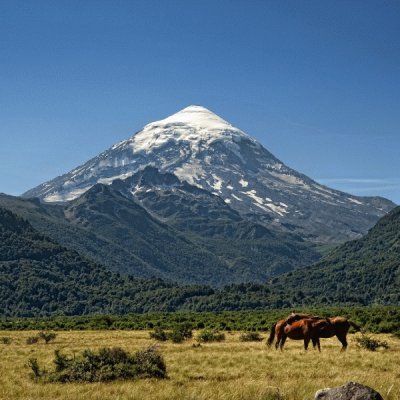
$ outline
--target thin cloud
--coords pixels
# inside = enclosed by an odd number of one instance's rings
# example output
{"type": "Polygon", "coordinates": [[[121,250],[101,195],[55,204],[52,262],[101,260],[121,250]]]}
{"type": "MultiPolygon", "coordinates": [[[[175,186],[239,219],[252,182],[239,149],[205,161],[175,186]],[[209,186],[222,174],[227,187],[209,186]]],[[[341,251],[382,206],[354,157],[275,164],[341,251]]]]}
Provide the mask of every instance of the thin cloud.
{"type": "Polygon", "coordinates": [[[400,191],[400,178],[320,178],[316,180],[322,184],[334,187],[341,190],[355,194],[363,195],[370,194],[377,194],[384,195],[384,192],[389,193],[400,191]]]}
{"type": "Polygon", "coordinates": [[[366,184],[389,185],[396,185],[394,186],[400,185],[400,178],[319,178],[318,181],[325,184],[326,183],[353,184],[351,183],[360,184],[366,184]]]}

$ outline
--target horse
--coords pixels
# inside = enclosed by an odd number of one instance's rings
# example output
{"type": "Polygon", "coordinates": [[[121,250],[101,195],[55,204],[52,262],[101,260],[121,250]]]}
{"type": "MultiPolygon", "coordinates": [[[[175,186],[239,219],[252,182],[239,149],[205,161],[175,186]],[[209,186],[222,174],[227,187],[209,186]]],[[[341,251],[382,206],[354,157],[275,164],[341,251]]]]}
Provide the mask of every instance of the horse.
{"type": "Polygon", "coordinates": [[[305,351],[307,351],[310,340],[312,341],[314,349],[317,345],[319,351],[321,351],[320,346],[319,336],[320,330],[324,329],[325,326],[329,325],[328,321],[323,319],[321,320],[317,320],[310,318],[307,318],[295,321],[290,324],[288,323],[284,326],[283,330],[284,334],[282,336],[279,347],[282,352],[286,340],[288,337],[295,340],[304,340],[304,347],[305,351]]]}
{"type": "Polygon", "coordinates": [[[269,338],[267,344],[271,345],[273,341],[275,333],[277,334],[277,342],[275,347],[282,350],[287,337],[292,338],[301,339],[303,338],[305,342],[305,349],[307,349],[310,338],[313,342],[313,347],[318,346],[318,350],[320,351],[320,338],[328,338],[336,336],[342,345],[342,352],[346,350],[348,345],[347,340],[347,334],[351,326],[357,331],[361,330],[359,326],[343,317],[338,317],[314,319],[312,318],[304,319],[300,319],[299,315],[292,314],[285,320],[278,321],[273,327],[269,338]],[[308,321],[302,324],[301,321],[308,321]],[[301,337],[301,332],[303,332],[303,337],[301,337]]]}
{"type": "Polygon", "coordinates": [[[315,331],[319,338],[328,338],[336,336],[342,345],[341,352],[345,351],[348,345],[347,338],[347,334],[351,326],[357,331],[360,331],[361,329],[358,325],[351,321],[343,317],[338,316],[336,317],[327,318],[324,320],[316,320],[313,324],[315,331]],[[323,322],[327,320],[328,324],[323,322]]]}
{"type": "MultiPolygon", "coordinates": [[[[276,340],[275,347],[277,350],[285,334],[284,330],[287,325],[299,320],[306,319],[310,319],[315,320],[322,319],[321,317],[315,316],[308,314],[292,313],[285,319],[279,320],[272,326],[270,331],[270,335],[267,341],[267,345],[270,347],[272,344],[276,334],[276,340]]],[[[313,342],[314,349],[317,344],[319,348],[319,343],[313,342]]]]}
{"type": "Polygon", "coordinates": [[[276,334],[277,340],[275,347],[276,349],[280,348],[282,350],[287,337],[295,336],[299,336],[299,325],[295,325],[294,328],[295,332],[292,333],[289,327],[295,323],[302,320],[312,320],[307,323],[313,325],[301,328],[311,333],[310,334],[306,333],[303,339],[308,340],[307,347],[311,338],[314,348],[317,346],[320,352],[320,345],[319,338],[328,338],[336,336],[342,345],[341,351],[345,351],[348,345],[347,340],[347,334],[351,326],[357,331],[361,329],[359,326],[343,317],[322,318],[308,314],[292,313],[284,320],[280,320],[272,326],[269,337],[266,345],[271,346],[276,334]]]}

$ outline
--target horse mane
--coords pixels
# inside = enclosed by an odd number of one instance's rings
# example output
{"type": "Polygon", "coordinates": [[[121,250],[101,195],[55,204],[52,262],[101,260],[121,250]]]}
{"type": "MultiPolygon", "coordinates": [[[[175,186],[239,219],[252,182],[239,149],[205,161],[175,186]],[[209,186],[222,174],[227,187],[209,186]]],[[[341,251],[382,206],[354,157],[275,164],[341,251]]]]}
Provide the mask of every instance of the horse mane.
{"type": "Polygon", "coordinates": [[[325,319],[322,317],[310,314],[300,313],[295,313],[293,312],[287,316],[286,321],[289,324],[294,323],[292,322],[298,321],[304,319],[309,319],[316,320],[325,319]]]}

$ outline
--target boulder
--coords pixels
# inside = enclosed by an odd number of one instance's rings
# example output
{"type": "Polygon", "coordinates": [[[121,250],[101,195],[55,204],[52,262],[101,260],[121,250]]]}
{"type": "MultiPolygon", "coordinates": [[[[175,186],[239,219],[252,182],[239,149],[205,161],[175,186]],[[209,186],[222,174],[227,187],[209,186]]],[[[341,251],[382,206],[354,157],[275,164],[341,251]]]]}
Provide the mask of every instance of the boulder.
{"type": "Polygon", "coordinates": [[[316,392],[314,400],[383,400],[382,396],[378,392],[373,389],[369,387],[356,382],[351,382],[339,387],[322,389],[316,392]]]}

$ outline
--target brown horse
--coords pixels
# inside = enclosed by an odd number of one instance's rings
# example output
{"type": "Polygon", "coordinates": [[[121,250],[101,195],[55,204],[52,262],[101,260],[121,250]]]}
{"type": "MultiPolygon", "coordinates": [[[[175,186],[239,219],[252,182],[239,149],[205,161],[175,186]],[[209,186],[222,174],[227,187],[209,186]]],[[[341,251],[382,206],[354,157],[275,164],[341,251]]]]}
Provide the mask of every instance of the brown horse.
{"type": "Polygon", "coordinates": [[[360,327],[353,322],[343,317],[335,317],[329,318],[315,320],[309,319],[299,320],[285,326],[283,335],[280,342],[280,349],[282,350],[287,337],[294,339],[301,339],[303,334],[304,344],[304,348],[306,349],[311,338],[315,348],[315,343],[318,347],[318,350],[321,351],[319,340],[321,338],[328,338],[336,336],[342,345],[341,351],[345,351],[347,348],[347,334],[351,326],[356,330],[359,331],[360,327]]]}
{"type": "Polygon", "coordinates": [[[299,339],[304,339],[304,346],[306,350],[311,339],[315,348],[316,344],[320,350],[319,338],[328,338],[336,336],[342,345],[341,351],[345,351],[347,347],[347,334],[351,326],[359,332],[360,327],[343,317],[339,317],[314,319],[310,318],[306,319],[298,319],[300,318],[298,314],[292,314],[285,320],[278,321],[271,329],[271,334],[266,344],[271,345],[274,339],[275,333],[277,336],[277,342],[275,347],[282,350],[287,337],[299,339]],[[301,321],[307,321],[302,324],[301,321]],[[300,336],[302,332],[303,337],[300,336]]]}
{"type": "Polygon", "coordinates": [[[304,349],[307,351],[310,340],[312,340],[313,345],[314,349],[317,345],[319,352],[320,348],[319,334],[320,330],[330,323],[326,320],[317,320],[309,318],[298,320],[290,324],[288,323],[285,325],[283,330],[284,332],[280,341],[280,350],[282,351],[287,337],[296,340],[304,340],[304,349]]]}
{"type": "MultiPolygon", "coordinates": [[[[307,314],[292,313],[285,319],[279,320],[272,326],[270,331],[270,335],[267,341],[267,346],[271,346],[274,340],[276,334],[276,340],[275,347],[277,350],[279,346],[282,350],[283,345],[281,345],[281,341],[286,336],[284,330],[287,325],[300,320],[305,319],[309,319],[316,320],[323,319],[320,317],[307,314]]],[[[313,340],[313,346],[319,345],[319,340],[317,344],[317,342],[313,340]]]]}

